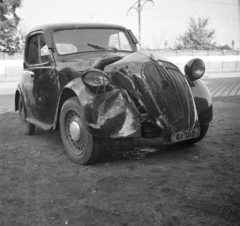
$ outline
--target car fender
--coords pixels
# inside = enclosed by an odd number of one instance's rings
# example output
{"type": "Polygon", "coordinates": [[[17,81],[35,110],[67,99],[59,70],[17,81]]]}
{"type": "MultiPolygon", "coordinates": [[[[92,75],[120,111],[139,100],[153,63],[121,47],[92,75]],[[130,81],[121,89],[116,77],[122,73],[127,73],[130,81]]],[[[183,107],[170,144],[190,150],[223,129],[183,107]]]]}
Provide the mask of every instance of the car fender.
{"type": "Polygon", "coordinates": [[[74,96],[77,96],[79,101],[80,107],[82,107],[84,111],[84,114],[89,131],[95,136],[116,138],[131,137],[139,137],[141,132],[141,127],[134,114],[127,99],[127,94],[123,90],[117,89],[111,90],[113,91],[99,93],[98,95],[94,94],[90,89],[85,86],[80,78],[76,78],[68,83],[63,89],[59,98],[57,114],[55,118],[54,129],[57,125],[63,103],[68,99],[74,96]]]}
{"type": "Polygon", "coordinates": [[[87,89],[87,88],[83,83],[80,77],[79,77],[67,83],[63,88],[60,94],[57,106],[57,111],[56,109],[55,117],[53,125],[53,129],[56,129],[61,111],[62,106],[66,100],[72,97],[77,96],[79,101],[80,106],[83,108],[95,95],[87,89]]]}
{"type": "Polygon", "coordinates": [[[25,94],[23,87],[23,83],[21,82],[17,85],[15,93],[15,111],[19,110],[19,109],[18,105],[20,96],[22,97],[24,102],[25,106],[27,105],[25,101],[27,100],[26,96],[26,92],[25,94]]]}
{"type": "Polygon", "coordinates": [[[213,116],[213,103],[211,95],[209,90],[203,81],[199,80],[195,80],[197,81],[194,81],[194,84],[191,84],[191,89],[195,103],[198,114],[199,121],[201,126],[209,124],[212,120],[213,116]]]}
{"type": "Polygon", "coordinates": [[[141,137],[141,127],[139,119],[138,121],[129,97],[126,91],[119,89],[114,89],[108,92],[102,93],[93,98],[84,108],[85,116],[87,122],[90,130],[92,134],[102,137],[120,138],[141,137]]]}

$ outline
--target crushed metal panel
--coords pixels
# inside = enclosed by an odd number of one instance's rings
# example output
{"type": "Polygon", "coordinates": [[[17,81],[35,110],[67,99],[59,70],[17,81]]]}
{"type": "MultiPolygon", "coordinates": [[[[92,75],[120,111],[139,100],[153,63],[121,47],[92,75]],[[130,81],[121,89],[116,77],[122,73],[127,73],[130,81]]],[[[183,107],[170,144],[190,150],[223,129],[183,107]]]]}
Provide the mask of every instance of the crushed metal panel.
{"type": "Polygon", "coordinates": [[[139,137],[141,134],[141,129],[139,123],[135,120],[134,116],[131,111],[127,108],[126,111],[126,117],[121,129],[118,133],[111,136],[112,138],[129,137],[139,137]]]}
{"type": "Polygon", "coordinates": [[[137,121],[132,113],[127,106],[127,102],[123,96],[120,90],[113,90],[113,91],[101,94],[95,97],[91,102],[86,105],[84,109],[89,128],[92,132],[94,134],[98,136],[119,138],[122,137],[135,137],[136,134],[140,135],[141,126],[137,121]]]}
{"type": "Polygon", "coordinates": [[[164,128],[172,132],[189,129],[193,127],[196,121],[196,112],[194,108],[194,101],[189,88],[185,80],[184,76],[172,67],[171,70],[175,71],[175,73],[169,73],[167,69],[161,65],[155,62],[152,62],[144,64],[143,71],[147,79],[147,83],[151,89],[150,92],[152,95],[155,103],[160,109],[158,120],[160,121],[163,126],[166,122],[168,128],[164,128]]]}

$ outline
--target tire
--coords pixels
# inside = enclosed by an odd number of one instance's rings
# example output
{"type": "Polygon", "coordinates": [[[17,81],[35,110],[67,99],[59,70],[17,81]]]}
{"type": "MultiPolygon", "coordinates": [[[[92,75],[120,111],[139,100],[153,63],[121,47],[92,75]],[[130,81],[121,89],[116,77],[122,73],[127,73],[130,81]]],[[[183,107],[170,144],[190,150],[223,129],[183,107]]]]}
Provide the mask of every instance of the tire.
{"type": "Polygon", "coordinates": [[[199,137],[192,139],[181,142],[178,144],[190,145],[194,144],[202,140],[206,135],[208,131],[209,125],[210,124],[202,126],[201,127],[201,132],[199,137]]]}
{"type": "Polygon", "coordinates": [[[99,155],[99,149],[95,139],[88,131],[85,119],[83,110],[80,105],[77,97],[73,97],[64,102],[62,107],[60,117],[60,130],[62,141],[64,145],[66,151],[71,160],[79,164],[86,165],[93,164],[99,155]]]}
{"type": "Polygon", "coordinates": [[[19,115],[22,131],[23,129],[24,134],[29,135],[33,135],[35,131],[35,125],[32,124],[26,121],[27,115],[27,113],[24,102],[21,96],[19,98],[18,107],[19,111],[19,115]]]}

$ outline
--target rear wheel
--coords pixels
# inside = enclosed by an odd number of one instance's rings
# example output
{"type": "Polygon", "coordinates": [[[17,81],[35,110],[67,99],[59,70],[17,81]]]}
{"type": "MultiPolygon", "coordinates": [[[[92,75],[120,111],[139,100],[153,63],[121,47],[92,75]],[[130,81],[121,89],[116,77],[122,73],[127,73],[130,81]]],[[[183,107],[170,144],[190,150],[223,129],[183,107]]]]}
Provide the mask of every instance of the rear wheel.
{"type": "Polygon", "coordinates": [[[27,112],[22,98],[20,95],[19,100],[18,106],[19,108],[19,116],[22,129],[24,133],[24,134],[29,135],[33,135],[35,131],[35,125],[32,124],[26,121],[27,116],[27,112]]]}
{"type": "Polygon", "coordinates": [[[64,145],[66,151],[70,158],[75,162],[79,164],[92,164],[96,160],[99,155],[99,151],[95,139],[88,131],[85,120],[83,109],[81,108],[77,97],[72,97],[65,102],[62,107],[60,117],[60,129],[62,141],[64,145]]]}

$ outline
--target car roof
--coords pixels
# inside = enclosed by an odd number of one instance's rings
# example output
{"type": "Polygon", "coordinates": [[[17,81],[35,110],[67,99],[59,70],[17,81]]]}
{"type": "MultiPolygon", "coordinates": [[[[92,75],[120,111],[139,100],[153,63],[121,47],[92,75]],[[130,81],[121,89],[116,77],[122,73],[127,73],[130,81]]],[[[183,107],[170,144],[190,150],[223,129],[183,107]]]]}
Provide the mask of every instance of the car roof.
{"type": "Polygon", "coordinates": [[[117,29],[126,30],[126,28],[124,26],[112,24],[98,23],[55,23],[53,24],[47,24],[39,25],[31,29],[29,32],[30,33],[41,30],[46,32],[55,30],[64,29],[68,29],[87,28],[100,28],[117,29]]]}

